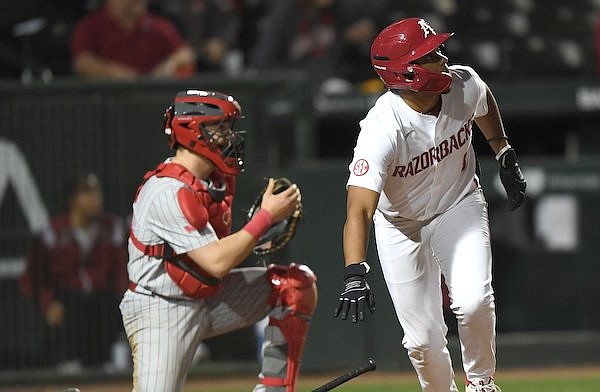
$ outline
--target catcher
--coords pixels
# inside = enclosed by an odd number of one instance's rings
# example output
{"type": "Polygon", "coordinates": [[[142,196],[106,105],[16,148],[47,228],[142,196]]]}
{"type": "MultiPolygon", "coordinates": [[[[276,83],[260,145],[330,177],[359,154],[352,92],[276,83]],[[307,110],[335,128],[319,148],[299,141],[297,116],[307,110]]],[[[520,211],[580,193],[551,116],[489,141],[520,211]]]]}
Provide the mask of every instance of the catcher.
{"type": "Polygon", "coordinates": [[[244,133],[233,129],[234,123],[241,115],[240,105],[233,97],[217,92],[189,90],[178,93],[173,104],[166,110],[164,130],[175,155],[145,175],[136,195],[130,232],[128,271],[130,283],[120,305],[124,325],[133,355],[133,391],[181,391],[197,348],[202,340],[251,325],[269,315],[269,322],[265,329],[262,356],[262,368],[254,391],[294,392],[309,321],[317,302],[316,277],[307,266],[297,264],[244,268],[235,268],[253,251],[267,253],[280,249],[294,236],[286,230],[294,230],[302,210],[300,188],[288,181],[271,179],[251,209],[248,220],[241,230],[231,234],[231,210],[234,197],[236,176],[243,170],[244,133]]]}

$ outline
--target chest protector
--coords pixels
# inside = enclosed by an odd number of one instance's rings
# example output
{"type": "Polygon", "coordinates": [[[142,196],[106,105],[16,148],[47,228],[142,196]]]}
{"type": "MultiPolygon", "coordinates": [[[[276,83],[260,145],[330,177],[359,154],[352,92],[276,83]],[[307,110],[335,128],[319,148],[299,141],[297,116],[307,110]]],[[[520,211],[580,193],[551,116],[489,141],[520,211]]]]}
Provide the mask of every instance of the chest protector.
{"type": "MultiPolygon", "coordinates": [[[[198,179],[183,166],[173,163],[162,163],[154,170],[146,173],[142,185],[137,189],[138,194],[147,180],[153,176],[174,178],[186,185],[177,191],[177,200],[183,214],[194,230],[203,230],[209,222],[219,238],[226,236],[231,232],[231,207],[235,190],[235,177],[231,175],[226,175],[215,170],[210,177],[208,186],[198,179]]],[[[192,298],[203,298],[211,296],[217,293],[221,281],[207,273],[185,254],[179,255],[166,243],[147,245],[140,242],[134,235],[133,230],[130,230],[130,237],[135,247],[147,256],[165,259],[165,270],[170,277],[181,289],[184,294],[192,298]]]]}

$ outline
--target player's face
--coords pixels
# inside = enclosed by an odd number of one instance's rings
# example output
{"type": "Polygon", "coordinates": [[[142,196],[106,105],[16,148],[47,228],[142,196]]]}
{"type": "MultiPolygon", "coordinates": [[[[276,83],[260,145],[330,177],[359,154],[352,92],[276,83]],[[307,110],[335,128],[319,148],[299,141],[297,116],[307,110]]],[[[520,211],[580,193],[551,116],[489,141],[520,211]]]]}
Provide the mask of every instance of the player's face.
{"type": "Polygon", "coordinates": [[[224,121],[216,124],[206,124],[205,127],[208,132],[210,136],[210,144],[218,147],[222,149],[228,146],[231,142],[235,136],[235,135],[231,128],[233,123],[228,121],[224,121]]]}
{"type": "Polygon", "coordinates": [[[440,62],[442,60],[448,61],[448,56],[446,51],[443,45],[425,55],[416,60],[413,61],[413,63],[421,65],[440,62]]]}
{"type": "MultiPolygon", "coordinates": [[[[448,58],[447,53],[443,45],[437,48],[437,49],[414,61],[412,63],[417,64],[429,71],[438,72],[450,76],[450,71],[448,67],[448,58]]],[[[445,94],[450,91],[450,87],[441,93],[445,94]]]]}
{"type": "Polygon", "coordinates": [[[435,50],[429,53],[414,61],[412,63],[420,65],[429,70],[434,71],[438,71],[444,73],[449,73],[448,65],[448,58],[447,53],[443,45],[435,50]]]}

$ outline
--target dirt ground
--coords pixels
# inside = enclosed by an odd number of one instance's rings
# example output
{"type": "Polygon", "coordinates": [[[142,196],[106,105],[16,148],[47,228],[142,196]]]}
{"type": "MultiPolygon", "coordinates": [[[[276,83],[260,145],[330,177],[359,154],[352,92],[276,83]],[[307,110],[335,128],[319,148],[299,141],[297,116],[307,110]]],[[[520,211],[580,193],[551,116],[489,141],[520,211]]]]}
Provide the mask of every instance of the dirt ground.
{"type": "MultiPolygon", "coordinates": [[[[562,367],[497,370],[496,379],[508,378],[513,379],[519,379],[546,378],[550,376],[554,378],[589,377],[598,377],[600,373],[600,364],[592,366],[588,365],[578,367],[574,366],[562,367]]],[[[188,379],[185,390],[212,390],[216,391],[225,389],[238,387],[242,388],[247,387],[249,391],[256,381],[254,376],[234,376],[223,378],[195,377],[188,379]]],[[[404,382],[417,381],[413,372],[394,372],[378,371],[365,374],[353,380],[352,383],[368,384],[375,381],[404,382]]],[[[129,382],[121,381],[108,381],[110,382],[86,383],[78,386],[81,392],[127,392],[132,390],[129,382]]],[[[70,385],[58,384],[21,387],[0,387],[0,392],[62,392],[70,385]]],[[[319,375],[301,375],[299,384],[317,387],[338,376],[340,374],[323,374],[319,375]]],[[[457,378],[463,376],[457,373],[457,378]]]]}

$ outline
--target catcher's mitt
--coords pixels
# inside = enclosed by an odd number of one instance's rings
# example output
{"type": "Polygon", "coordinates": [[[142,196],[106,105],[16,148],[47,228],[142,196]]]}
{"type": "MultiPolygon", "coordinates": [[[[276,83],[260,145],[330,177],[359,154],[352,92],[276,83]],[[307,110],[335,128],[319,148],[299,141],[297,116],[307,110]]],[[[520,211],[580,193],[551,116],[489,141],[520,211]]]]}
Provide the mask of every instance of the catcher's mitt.
{"type": "MultiPolygon", "coordinates": [[[[258,240],[253,250],[253,254],[264,255],[272,253],[285,247],[295,236],[298,224],[302,218],[303,212],[303,208],[301,203],[299,203],[297,209],[288,217],[270,227],[258,240]]],[[[262,200],[266,187],[265,187],[251,206],[246,217],[248,222],[257,213],[260,208],[262,200]]],[[[280,193],[288,188],[292,185],[291,181],[284,177],[276,179],[273,190],[274,194],[280,193]]]]}

